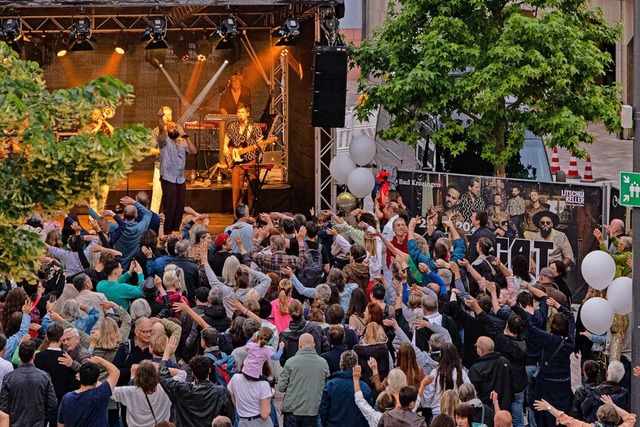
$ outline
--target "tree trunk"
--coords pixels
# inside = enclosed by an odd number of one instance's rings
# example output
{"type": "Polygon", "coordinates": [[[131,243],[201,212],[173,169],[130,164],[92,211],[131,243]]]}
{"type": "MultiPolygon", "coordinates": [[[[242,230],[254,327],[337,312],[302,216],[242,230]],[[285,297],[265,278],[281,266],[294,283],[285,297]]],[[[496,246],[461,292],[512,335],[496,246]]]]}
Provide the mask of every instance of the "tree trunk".
{"type": "Polygon", "coordinates": [[[505,147],[505,132],[507,123],[502,121],[495,123],[492,133],[495,141],[495,151],[499,156],[498,160],[494,165],[494,177],[506,177],[506,165],[500,154],[504,151],[505,147]]]}

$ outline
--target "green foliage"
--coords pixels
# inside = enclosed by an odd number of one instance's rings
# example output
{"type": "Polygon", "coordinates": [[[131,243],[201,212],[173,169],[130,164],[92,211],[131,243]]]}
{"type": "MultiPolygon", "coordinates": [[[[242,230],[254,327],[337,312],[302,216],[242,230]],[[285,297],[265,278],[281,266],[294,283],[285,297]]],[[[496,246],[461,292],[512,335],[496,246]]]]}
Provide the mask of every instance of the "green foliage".
{"type": "Polygon", "coordinates": [[[386,23],[358,48],[351,48],[353,63],[361,67],[360,90],[369,96],[357,112],[363,119],[380,104],[395,117],[382,136],[386,139],[400,139],[414,145],[419,136],[415,128],[416,119],[429,115],[439,116],[445,127],[432,135],[432,140],[455,155],[465,151],[469,143],[482,144],[482,157],[494,164],[496,174],[502,174],[509,159],[518,153],[523,144],[525,129],[544,136],[549,146],[560,146],[583,155],[578,146],[580,142],[591,143],[594,137],[587,132],[587,123],[602,119],[610,132],[618,129],[620,105],[617,86],[604,86],[595,83],[612,63],[612,57],[598,48],[606,43],[614,43],[620,36],[620,25],[613,28],[607,26],[600,10],[590,10],[583,0],[533,0],[517,2],[502,0],[403,0],[400,4],[390,3],[386,23]],[[471,119],[463,126],[461,114],[471,119]]]}
{"type": "Polygon", "coordinates": [[[103,77],[79,87],[49,92],[46,88],[42,71],[35,62],[23,61],[4,43],[0,42],[0,128],[3,134],[0,156],[0,275],[21,279],[33,277],[38,265],[38,260],[43,254],[43,246],[36,234],[19,229],[25,216],[34,209],[50,212],[68,209],[74,202],[97,194],[103,184],[114,184],[130,170],[132,161],[142,158],[147,147],[149,130],[140,125],[114,130],[113,135],[80,133],[64,141],[57,142],[53,130],[60,121],[72,119],[83,125],[90,121],[90,113],[94,108],[116,107],[124,103],[131,104],[133,100],[132,87],[110,77],[103,77]]]}

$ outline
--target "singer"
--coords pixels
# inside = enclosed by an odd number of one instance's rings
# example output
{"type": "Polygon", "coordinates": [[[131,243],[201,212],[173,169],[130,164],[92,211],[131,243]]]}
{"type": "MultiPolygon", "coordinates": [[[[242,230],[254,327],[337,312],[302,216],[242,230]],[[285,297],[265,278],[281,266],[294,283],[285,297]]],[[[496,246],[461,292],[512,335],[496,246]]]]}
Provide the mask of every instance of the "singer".
{"type": "Polygon", "coordinates": [[[257,186],[258,176],[257,170],[253,169],[249,170],[245,170],[239,165],[255,163],[257,157],[261,154],[258,142],[262,140],[262,132],[259,127],[248,120],[250,112],[250,107],[239,102],[236,114],[239,122],[231,123],[228,127],[226,132],[222,154],[227,163],[227,166],[231,171],[232,200],[234,209],[242,202],[244,181],[245,177],[248,179],[248,198],[247,203],[250,213],[253,206],[254,190],[257,186]],[[245,150],[247,148],[255,146],[255,149],[245,150]],[[242,150],[244,154],[237,154],[242,150]]]}

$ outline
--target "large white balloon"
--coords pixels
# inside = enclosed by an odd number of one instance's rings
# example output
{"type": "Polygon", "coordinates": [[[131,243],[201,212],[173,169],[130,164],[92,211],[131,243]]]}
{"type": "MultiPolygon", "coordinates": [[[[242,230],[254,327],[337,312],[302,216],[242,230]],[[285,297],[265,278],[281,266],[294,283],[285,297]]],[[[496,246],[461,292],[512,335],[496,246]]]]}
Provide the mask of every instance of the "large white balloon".
{"type": "Polygon", "coordinates": [[[632,310],[632,279],[627,277],[621,277],[612,281],[607,290],[607,299],[610,303],[617,314],[624,315],[629,314],[632,310]]]}
{"type": "Polygon", "coordinates": [[[375,179],[371,171],[366,168],[358,167],[349,174],[347,181],[347,185],[351,193],[358,198],[363,198],[372,192],[375,185],[375,179]]]}
{"type": "Polygon", "coordinates": [[[352,160],[359,166],[363,166],[369,164],[375,156],[376,152],[376,144],[367,134],[363,134],[353,138],[349,146],[349,153],[352,160]]]}
{"type": "Polygon", "coordinates": [[[587,330],[593,334],[601,335],[607,332],[613,323],[614,315],[614,310],[611,304],[603,298],[598,297],[594,297],[584,303],[580,311],[580,315],[582,322],[587,330]]]}
{"type": "Polygon", "coordinates": [[[583,260],[581,265],[581,269],[584,280],[593,288],[597,290],[603,290],[609,285],[615,276],[616,268],[613,258],[606,252],[598,250],[590,252],[583,260]]]}
{"type": "Polygon", "coordinates": [[[329,166],[331,175],[335,181],[339,184],[343,184],[347,183],[347,179],[349,175],[356,167],[356,165],[347,153],[341,153],[332,159],[329,166]]]}

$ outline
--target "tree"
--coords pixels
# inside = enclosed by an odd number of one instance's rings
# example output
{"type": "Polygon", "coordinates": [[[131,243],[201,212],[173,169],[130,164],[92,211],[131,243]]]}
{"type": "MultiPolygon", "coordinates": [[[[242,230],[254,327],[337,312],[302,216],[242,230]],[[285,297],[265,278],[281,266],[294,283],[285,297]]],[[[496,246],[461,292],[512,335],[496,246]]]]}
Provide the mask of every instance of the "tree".
{"type": "Polygon", "coordinates": [[[588,122],[603,120],[610,133],[618,128],[620,105],[617,86],[604,86],[596,82],[612,64],[612,57],[599,47],[616,42],[621,27],[608,28],[600,10],[590,10],[583,0],[403,0],[400,4],[390,3],[386,23],[358,48],[352,48],[352,59],[361,69],[360,90],[367,95],[357,111],[362,119],[380,104],[394,117],[382,136],[387,139],[400,139],[414,145],[417,140],[416,120],[427,115],[438,116],[444,125],[432,135],[432,140],[454,156],[464,152],[469,144],[482,144],[481,157],[493,163],[496,176],[504,176],[505,165],[523,146],[525,129],[545,137],[548,146],[560,146],[581,155],[580,142],[592,143],[594,137],[587,132],[588,122]]]}
{"type": "Polygon", "coordinates": [[[91,111],[96,108],[115,107],[124,103],[131,104],[133,100],[133,88],[112,77],[103,77],[79,87],[49,92],[46,88],[42,71],[36,62],[20,60],[15,52],[4,43],[0,41],[0,129],[2,137],[0,148],[0,275],[16,279],[33,278],[39,266],[39,260],[44,254],[44,247],[35,233],[21,229],[25,216],[33,210],[48,212],[68,209],[74,202],[98,193],[102,185],[115,183],[129,171],[133,161],[142,157],[148,144],[149,131],[139,124],[115,130],[111,138],[102,133],[94,134],[80,133],[66,140],[57,142],[54,130],[64,121],[76,122],[81,127],[89,122],[91,111]]]}

